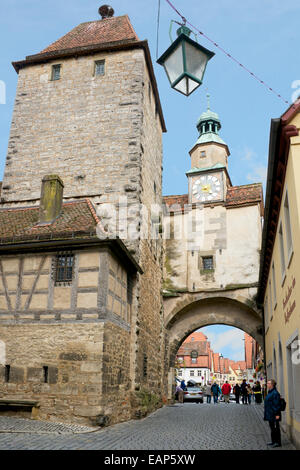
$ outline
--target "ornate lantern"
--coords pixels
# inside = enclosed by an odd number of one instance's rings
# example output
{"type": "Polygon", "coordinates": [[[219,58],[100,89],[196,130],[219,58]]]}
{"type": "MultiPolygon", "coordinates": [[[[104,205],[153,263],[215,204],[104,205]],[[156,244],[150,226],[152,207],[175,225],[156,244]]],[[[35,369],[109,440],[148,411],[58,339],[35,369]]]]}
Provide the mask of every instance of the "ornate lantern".
{"type": "Polygon", "coordinates": [[[187,96],[188,96],[197,88],[201,85],[207,64],[207,63],[214,55],[214,53],[205,48],[190,38],[191,30],[184,25],[181,25],[177,32],[178,37],[157,61],[161,65],[164,67],[172,88],[187,96]]]}

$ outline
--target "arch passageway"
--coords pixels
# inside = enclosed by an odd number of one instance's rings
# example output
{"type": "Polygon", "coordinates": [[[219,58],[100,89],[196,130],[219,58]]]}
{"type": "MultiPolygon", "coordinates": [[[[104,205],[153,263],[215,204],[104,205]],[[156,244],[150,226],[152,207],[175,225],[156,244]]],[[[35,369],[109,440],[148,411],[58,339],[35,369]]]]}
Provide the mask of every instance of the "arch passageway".
{"type": "Polygon", "coordinates": [[[235,327],[244,331],[250,335],[257,341],[260,346],[263,346],[263,329],[261,312],[257,309],[255,304],[249,297],[246,292],[242,293],[230,292],[226,295],[224,291],[218,295],[211,293],[185,294],[175,299],[170,299],[165,302],[165,319],[167,350],[167,360],[169,369],[174,367],[176,354],[179,347],[186,337],[194,331],[202,327],[215,324],[223,324],[235,327]]]}

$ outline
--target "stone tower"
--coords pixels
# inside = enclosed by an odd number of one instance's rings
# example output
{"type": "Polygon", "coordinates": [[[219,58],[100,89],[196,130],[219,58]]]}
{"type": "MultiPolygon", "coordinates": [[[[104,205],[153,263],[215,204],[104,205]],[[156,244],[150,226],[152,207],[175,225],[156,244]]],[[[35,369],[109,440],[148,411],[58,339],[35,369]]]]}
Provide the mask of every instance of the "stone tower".
{"type": "MultiPolygon", "coordinates": [[[[163,327],[161,287],[162,259],[160,240],[151,240],[152,221],[150,215],[141,218],[139,214],[150,214],[151,204],[161,204],[162,162],[162,133],[166,130],[147,41],[139,41],[127,15],[114,18],[112,8],[101,8],[102,19],[81,24],[40,52],[12,64],[19,75],[1,197],[1,241],[6,240],[0,261],[0,275],[3,279],[0,289],[0,334],[6,341],[12,381],[16,370],[27,396],[34,395],[41,403],[41,416],[58,415],[69,420],[91,419],[104,414],[112,422],[127,419],[141,413],[138,392],[159,394],[157,403],[162,400],[163,327]],[[53,402],[49,410],[43,403],[49,397],[34,391],[30,374],[35,374],[36,382],[45,368],[55,375],[55,393],[59,402],[69,373],[65,364],[78,368],[79,361],[87,362],[78,370],[80,384],[72,377],[74,394],[59,412],[53,402]],[[110,207],[106,204],[114,204],[119,224],[127,221],[135,235],[130,238],[129,231],[119,232],[121,241],[111,229],[110,207]],[[47,341],[60,325],[60,340],[52,343],[53,351],[47,341]],[[35,259],[37,239],[44,240],[38,251],[48,250],[43,258],[35,259]],[[20,333],[24,334],[21,349],[15,339],[20,333]],[[15,240],[26,240],[21,250],[16,248],[15,240]],[[95,225],[101,234],[100,241],[95,236],[95,225]],[[68,265],[73,274],[68,281],[68,265]],[[31,365],[30,370],[24,369],[23,363],[31,365]],[[95,389],[89,398],[89,388],[95,389]],[[49,205],[48,197],[54,199],[49,205]]],[[[7,392],[5,382],[0,391],[7,392]]]]}

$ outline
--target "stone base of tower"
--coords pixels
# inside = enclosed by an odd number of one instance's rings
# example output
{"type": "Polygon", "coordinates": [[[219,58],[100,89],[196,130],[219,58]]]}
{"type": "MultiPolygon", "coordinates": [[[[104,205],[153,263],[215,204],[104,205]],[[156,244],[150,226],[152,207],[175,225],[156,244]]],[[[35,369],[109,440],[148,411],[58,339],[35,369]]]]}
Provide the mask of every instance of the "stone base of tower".
{"type": "Polygon", "coordinates": [[[37,324],[9,325],[1,325],[1,337],[6,345],[6,353],[10,360],[9,381],[5,366],[0,366],[0,399],[10,399],[14,402],[25,400],[36,401],[37,405],[30,414],[0,407],[0,413],[37,419],[86,425],[107,425],[142,417],[162,405],[160,390],[155,394],[142,387],[138,390],[131,392],[130,363],[130,332],[109,323],[99,323],[44,325],[37,324]]]}

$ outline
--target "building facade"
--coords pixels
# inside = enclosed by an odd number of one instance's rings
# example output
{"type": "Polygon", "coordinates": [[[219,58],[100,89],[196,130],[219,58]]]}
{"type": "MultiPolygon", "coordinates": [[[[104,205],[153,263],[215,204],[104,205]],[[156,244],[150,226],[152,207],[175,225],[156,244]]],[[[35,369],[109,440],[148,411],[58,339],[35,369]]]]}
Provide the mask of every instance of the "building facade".
{"type": "Polygon", "coordinates": [[[278,390],[286,400],[287,404],[286,412],[283,413],[283,424],[296,446],[300,449],[300,368],[299,351],[300,339],[299,335],[300,321],[299,306],[300,300],[298,290],[300,257],[299,248],[299,227],[300,193],[298,179],[300,172],[299,160],[300,154],[300,139],[299,135],[300,121],[300,103],[294,103],[279,119],[272,119],[271,124],[269,150],[268,179],[266,195],[266,213],[264,225],[260,277],[260,286],[258,299],[264,306],[265,342],[266,369],[267,379],[274,378],[277,382],[278,390]]]}
{"type": "Polygon", "coordinates": [[[212,352],[209,342],[204,334],[200,332],[194,332],[185,340],[179,349],[177,355],[177,376],[179,379],[187,381],[191,379],[197,383],[203,385],[207,384],[210,380],[210,374],[212,366],[212,352]]]}

